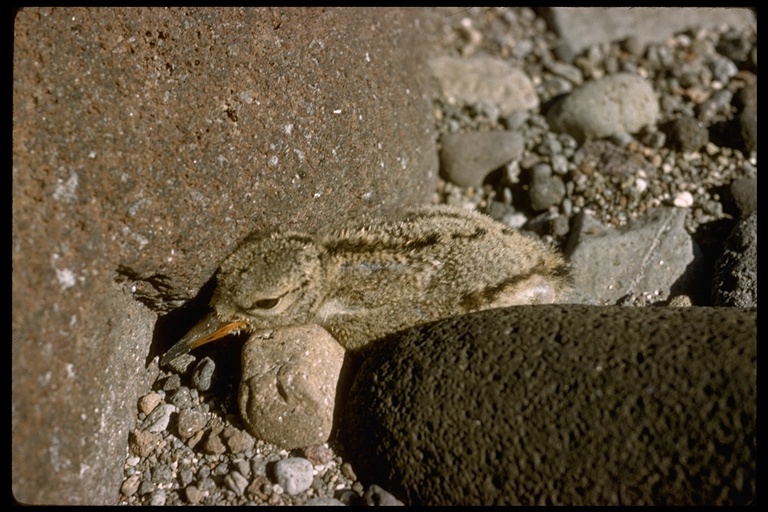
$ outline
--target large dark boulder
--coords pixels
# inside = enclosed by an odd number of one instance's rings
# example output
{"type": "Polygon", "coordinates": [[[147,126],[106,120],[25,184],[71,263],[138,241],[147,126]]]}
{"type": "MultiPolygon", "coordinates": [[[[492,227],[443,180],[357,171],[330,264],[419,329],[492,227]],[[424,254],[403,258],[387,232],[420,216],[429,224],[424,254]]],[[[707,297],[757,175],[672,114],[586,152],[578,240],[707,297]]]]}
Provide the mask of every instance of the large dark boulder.
{"type": "Polygon", "coordinates": [[[487,310],[411,329],[385,343],[373,344],[353,383],[340,430],[348,458],[363,481],[379,484],[410,504],[749,504],[756,498],[756,310],[717,308],[644,308],[550,305],[487,310]]]}

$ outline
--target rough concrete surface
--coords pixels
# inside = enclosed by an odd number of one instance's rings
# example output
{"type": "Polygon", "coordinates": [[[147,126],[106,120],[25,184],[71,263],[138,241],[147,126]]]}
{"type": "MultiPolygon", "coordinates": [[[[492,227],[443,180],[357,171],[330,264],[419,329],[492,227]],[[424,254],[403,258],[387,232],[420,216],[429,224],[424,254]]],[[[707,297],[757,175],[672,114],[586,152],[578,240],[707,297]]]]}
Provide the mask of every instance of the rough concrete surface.
{"type": "MultiPolygon", "coordinates": [[[[15,18],[13,68],[13,282],[12,286],[13,448],[13,494],[25,503],[115,503],[135,400],[153,379],[146,369],[155,320],[193,297],[236,243],[253,229],[292,223],[310,231],[340,213],[386,209],[427,201],[434,189],[437,167],[424,72],[418,9],[239,8],[235,9],[118,9],[22,8],[15,18]]],[[[165,332],[154,331],[154,354],[167,347],[184,329],[170,325],[165,332]]]]}
{"type": "Polygon", "coordinates": [[[409,504],[749,504],[756,498],[756,310],[717,308],[643,308],[546,305],[489,310],[440,321],[407,331],[387,343],[373,344],[353,383],[343,417],[345,449],[357,473],[384,487],[409,504]]]}

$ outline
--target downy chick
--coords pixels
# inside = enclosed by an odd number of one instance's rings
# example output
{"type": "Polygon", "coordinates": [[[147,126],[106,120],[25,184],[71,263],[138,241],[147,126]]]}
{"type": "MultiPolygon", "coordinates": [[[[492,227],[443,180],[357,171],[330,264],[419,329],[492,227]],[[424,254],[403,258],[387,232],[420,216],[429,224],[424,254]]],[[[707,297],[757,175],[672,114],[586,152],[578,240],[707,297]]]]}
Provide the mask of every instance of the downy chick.
{"type": "Polygon", "coordinates": [[[259,332],[286,326],[314,323],[324,327],[347,349],[356,350],[373,340],[412,326],[437,319],[495,307],[556,302],[569,289],[570,275],[564,259],[554,250],[503,225],[484,215],[448,206],[422,206],[407,209],[397,216],[357,218],[315,234],[279,230],[269,234],[252,234],[223,262],[217,274],[217,287],[211,301],[212,312],[164,355],[162,365],[193,348],[237,331],[259,332]]]}

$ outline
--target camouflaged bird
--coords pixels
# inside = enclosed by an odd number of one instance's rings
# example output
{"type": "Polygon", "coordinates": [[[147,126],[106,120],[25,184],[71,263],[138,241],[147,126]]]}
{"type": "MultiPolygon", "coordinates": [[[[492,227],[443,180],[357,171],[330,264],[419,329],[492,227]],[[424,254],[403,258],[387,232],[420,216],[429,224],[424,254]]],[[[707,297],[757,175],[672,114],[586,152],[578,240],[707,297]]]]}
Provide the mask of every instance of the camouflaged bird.
{"type": "Polygon", "coordinates": [[[223,262],[217,274],[217,286],[211,301],[211,313],[166,353],[161,364],[165,364],[191,349],[234,332],[245,331],[253,333],[294,325],[320,324],[346,349],[357,350],[372,340],[408,327],[446,317],[495,307],[556,302],[569,287],[570,277],[566,262],[556,251],[484,215],[448,206],[422,206],[408,209],[398,215],[386,217],[362,217],[312,235],[283,229],[267,234],[252,234],[223,262]]]}

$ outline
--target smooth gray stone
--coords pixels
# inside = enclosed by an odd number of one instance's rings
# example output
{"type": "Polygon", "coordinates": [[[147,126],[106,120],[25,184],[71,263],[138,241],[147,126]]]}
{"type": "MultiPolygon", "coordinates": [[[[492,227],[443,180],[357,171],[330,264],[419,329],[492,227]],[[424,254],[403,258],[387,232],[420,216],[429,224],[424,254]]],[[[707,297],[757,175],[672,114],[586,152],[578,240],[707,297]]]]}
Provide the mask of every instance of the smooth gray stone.
{"type": "Polygon", "coordinates": [[[562,179],[558,176],[551,174],[552,168],[547,164],[538,164],[532,169],[529,193],[529,198],[531,207],[534,211],[539,212],[546,210],[552,206],[559,204],[562,200],[566,193],[566,189],[562,179]]]}
{"type": "Polygon", "coordinates": [[[344,448],[361,482],[379,484],[408,505],[473,504],[752,504],[756,488],[756,311],[726,308],[601,307],[574,305],[545,305],[489,310],[440,321],[407,331],[387,342],[370,345],[350,392],[343,420],[344,448]]]}
{"type": "Polygon", "coordinates": [[[292,457],[276,462],[274,470],[276,479],[278,484],[282,486],[285,491],[288,495],[293,496],[305,491],[311,486],[313,479],[313,467],[309,460],[299,457],[292,457]]]}
{"type": "Polygon", "coordinates": [[[440,154],[441,168],[443,176],[449,181],[462,187],[481,187],[484,179],[490,172],[515,159],[522,157],[524,148],[524,139],[521,133],[506,131],[493,131],[489,132],[471,132],[452,134],[447,134],[441,137],[442,148],[440,154]]]}
{"type": "Polygon", "coordinates": [[[467,104],[487,102],[499,108],[501,115],[507,116],[516,111],[535,110],[539,105],[539,99],[531,80],[523,70],[510,66],[504,59],[489,57],[476,57],[468,58],[443,56],[430,59],[428,63],[429,69],[443,95],[449,100],[467,104]]]}
{"type": "Polygon", "coordinates": [[[598,80],[587,82],[554,104],[547,114],[547,120],[552,130],[556,132],[567,133],[581,143],[587,140],[638,132],[643,127],[655,124],[659,115],[659,103],[651,83],[639,76],[627,73],[617,73],[598,80]]]}

